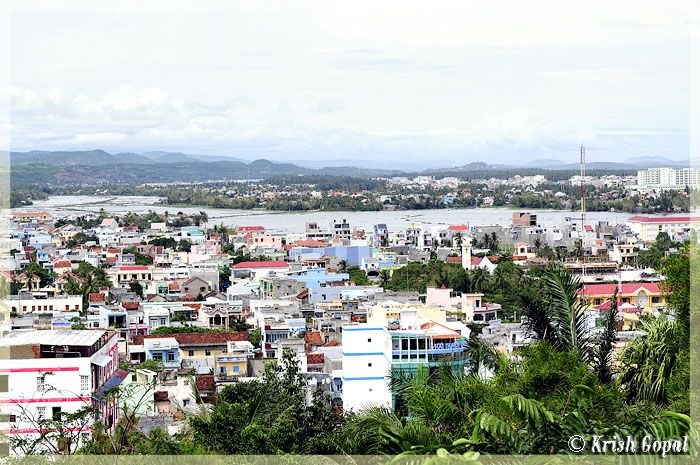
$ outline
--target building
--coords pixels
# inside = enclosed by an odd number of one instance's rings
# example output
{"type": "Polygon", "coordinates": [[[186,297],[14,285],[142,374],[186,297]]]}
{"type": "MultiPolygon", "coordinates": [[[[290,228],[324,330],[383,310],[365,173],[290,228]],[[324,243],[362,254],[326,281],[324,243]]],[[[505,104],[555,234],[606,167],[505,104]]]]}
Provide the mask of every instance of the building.
{"type": "Polygon", "coordinates": [[[637,235],[642,242],[649,243],[654,243],[659,233],[665,232],[671,237],[679,231],[687,232],[693,229],[697,229],[697,225],[700,223],[700,217],[682,216],[649,216],[635,215],[628,219],[626,223],[632,232],[637,235]]]}
{"type": "Polygon", "coordinates": [[[146,356],[146,360],[154,360],[163,363],[164,368],[173,369],[179,369],[181,364],[180,357],[180,347],[178,341],[173,337],[158,337],[154,338],[144,339],[143,345],[146,356]]]}
{"type": "Polygon", "coordinates": [[[83,300],[81,295],[61,295],[52,297],[48,297],[45,293],[25,293],[17,295],[12,295],[2,299],[2,305],[8,307],[12,313],[22,314],[27,313],[50,312],[81,312],[83,309],[83,300]]]}
{"type": "Polygon", "coordinates": [[[441,366],[449,366],[456,373],[463,373],[466,363],[467,338],[445,325],[429,320],[419,318],[413,319],[409,318],[400,322],[395,320],[385,325],[366,323],[343,327],[342,383],[343,395],[343,407],[348,410],[359,411],[374,407],[394,408],[394,398],[390,382],[391,378],[414,374],[420,369],[434,370],[441,366]]]}
{"type": "Polygon", "coordinates": [[[600,305],[611,299],[615,291],[618,290],[618,298],[621,304],[631,304],[643,311],[654,312],[666,309],[666,298],[659,287],[657,283],[640,282],[638,283],[606,284],[586,284],[579,292],[579,300],[583,299],[587,309],[600,305]]]}
{"type": "Polygon", "coordinates": [[[644,190],[682,190],[688,188],[700,188],[700,169],[688,168],[677,169],[669,168],[650,168],[637,171],[637,188],[644,190]]]}
{"type": "Polygon", "coordinates": [[[523,212],[512,212],[512,227],[530,227],[537,226],[537,215],[523,212]]]}
{"type": "Polygon", "coordinates": [[[340,220],[333,220],[330,226],[331,230],[332,238],[337,239],[348,241],[352,238],[352,231],[349,222],[345,219],[340,220]]]}
{"type": "MultiPolygon", "coordinates": [[[[80,419],[70,419],[66,416],[89,407],[97,411],[98,417],[109,431],[118,418],[118,405],[105,399],[103,391],[120,383],[124,376],[118,368],[118,339],[116,333],[102,330],[45,330],[14,332],[0,339],[0,350],[4,354],[0,359],[0,432],[5,435],[17,436],[21,439],[37,439],[42,433],[41,420],[52,419],[63,421],[65,430],[73,432],[74,442],[64,446],[73,452],[79,448],[85,435],[89,435],[93,424],[91,417],[80,419]]],[[[46,445],[40,444],[33,453],[52,452],[46,445]]],[[[48,440],[57,440],[57,432],[46,436],[48,440]]],[[[13,450],[13,454],[23,454],[21,450],[13,450]]]]}
{"type": "Polygon", "coordinates": [[[216,356],[215,361],[215,368],[214,372],[218,378],[230,379],[241,377],[246,377],[248,370],[248,359],[254,356],[253,350],[254,346],[248,341],[228,341],[226,351],[216,356]]]}

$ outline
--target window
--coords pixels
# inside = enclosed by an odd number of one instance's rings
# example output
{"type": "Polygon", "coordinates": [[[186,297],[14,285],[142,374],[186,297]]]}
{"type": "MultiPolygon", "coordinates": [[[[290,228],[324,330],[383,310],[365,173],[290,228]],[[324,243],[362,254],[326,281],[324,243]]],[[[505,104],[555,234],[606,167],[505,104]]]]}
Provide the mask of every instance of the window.
{"type": "Polygon", "coordinates": [[[160,324],[163,325],[167,324],[166,323],[166,318],[161,318],[160,320],[160,324]]]}
{"type": "Polygon", "coordinates": [[[183,402],[183,407],[189,406],[188,405],[190,401],[189,399],[184,399],[183,402]]]}
{"type": "Polygon", "coordinates": [[[233,372],[235,373],[239,373],[240,371],[240,367],[238,365],[234,365],[233,368],[233,372]]]}
{"type": "Polygon", "coordinates": [[[46,407],[37,407],[37,412],[36,419],[38,420],[42,420],[46,418],[46,407]]]}
{"type": "Polygon", "coordinates": [[[368,363],[368,367],[372,367],[372,363],[368,363]]]}
{"type": "Polygon", "coordinates": [[[14,414],[10,414],[8,419],[10,423],[16,423],[17,421],[17,416],[14,414]]]}
{"type": "Polygon", "coordinates": [[[46,387],[45,380],[44,376],[40,376],[36,378],[36,383],[37,389],[36,387],[37,392],[44,392],[46,391],[46,387]]]}
{"type": "Polygon", "coordinates": [[[652,296],[652,303],[656,304],[659,303],[660,303],[660,297],[656,296],[652,296]]]}
{"type": "Polygon", "coordinates": [[[0,375],[0,392],[9,392],[9,375],[0,375]]]}
{"type": "Polygon", "coordinates": [[[211,350],[205,350],[205,356],[211,356],[211,350]]]}
{"type": "Polygon", "coordinates": [[[176,361],[175,360],[175,356],[174,352],[168,352],[167,356],[167,360],[170,362],[176,361]]]}
{"type": "Polygon", "coordinates": [[[81,391],[84,392],[89,390],[89,376],[85,375],[81,375],[80,377],[81,385],[81,391]]]}
{"type": "Polygon", "coordinates": [[[371,337],[370,339],[369,337],[367,340],[368,343],[371,343],[372,341],[371,337]]]}
{"type": "Polygon", "coordinates": [[[52,419],[58,421],[61,419],[61,407],[52,407],[52,419]]]}
{"type": "Polygon", "coordinates": [[[153,360],[162,361],[163,359],[163,357],[162,352],[154,352],[152,356],[153,360]]]}
{"type": "Polygon", "coordinates": [[[227,371],[227,370],[226,366],[221,366],[219,371],[220,373],[225,375],[227,371]]]}
{"type": "Polygon", "coordinates": [[[194,350],[188,350],[188,355],[189,357],[193,357],[195,353],[194,354],[194,350]]]}

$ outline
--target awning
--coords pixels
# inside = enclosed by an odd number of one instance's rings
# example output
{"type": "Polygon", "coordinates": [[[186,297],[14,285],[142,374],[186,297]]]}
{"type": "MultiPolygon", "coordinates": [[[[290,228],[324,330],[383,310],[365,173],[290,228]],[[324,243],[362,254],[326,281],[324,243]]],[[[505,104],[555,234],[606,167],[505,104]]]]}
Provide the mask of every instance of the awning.
{"type": "Polygon", "coordinates": [[[98,354],[98,355],[94,357],[92,363],[101,367],[105,367],[111,360],[112,362],[112,358],[103,354],[98,354]]]}

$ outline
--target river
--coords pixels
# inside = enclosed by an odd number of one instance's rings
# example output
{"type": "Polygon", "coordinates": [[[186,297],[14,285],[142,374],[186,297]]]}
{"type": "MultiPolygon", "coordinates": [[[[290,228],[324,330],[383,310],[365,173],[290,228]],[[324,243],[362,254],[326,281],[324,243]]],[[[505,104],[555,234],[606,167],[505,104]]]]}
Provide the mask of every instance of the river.
{"type": "MultiPolygon", "coordinates": [[[[45,200],[35,201],[34,205],[16,210],[49,211],[60,217],[82,215],[88,213],[98,213],[102,207],[109,214],[123,215],[128,212],[145,213],[151,210],[160,213],[167,211],[171,214],[179,212],[189,213],[206,212],[209,217],[209,225],[222,224],[229,226],[260,225],[271,231],[282,233],[303,233],[306,222],[317,221],[321,227],[327,227],[333,219],[346,219],[353,228],[363,228],[370,231],[374,224],[385,223],[390,230],[403,229],[413,223],[421,223],[427,225],[467,224],[471,226],[497,225],[510,226],[512,212],[525,210],[505,208],[446,209],[363,212],[316,211],[312,212],[277,212],[189,207],[159,204],[159,198],[143,196],[55,196],[45,200]]],[[[560,225],[569,217],[580,215],[578,212],[525,209],[538,215],[538,223],[547,226],[560,225]]],[[[600,221],[607,221],[612,224],[623,224],[633,214],[612,212],[587,212],[587,223],[594,224],[600,221]]]]}

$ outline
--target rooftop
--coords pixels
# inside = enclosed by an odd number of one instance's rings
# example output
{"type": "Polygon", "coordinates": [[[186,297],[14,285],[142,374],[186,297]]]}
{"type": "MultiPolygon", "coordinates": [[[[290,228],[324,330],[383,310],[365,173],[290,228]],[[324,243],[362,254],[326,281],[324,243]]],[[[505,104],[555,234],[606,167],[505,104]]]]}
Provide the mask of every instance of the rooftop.
{"type": "Polygon", "coordinates": [[[0,346],[8,346],[34,344],[51,345],[85,346],[89,347],[93,345],[103,337],[107,331],[101,330],[42,330],[40,331],[30,331],[12,332],[6,336],[0,339],[0,346]]]}

